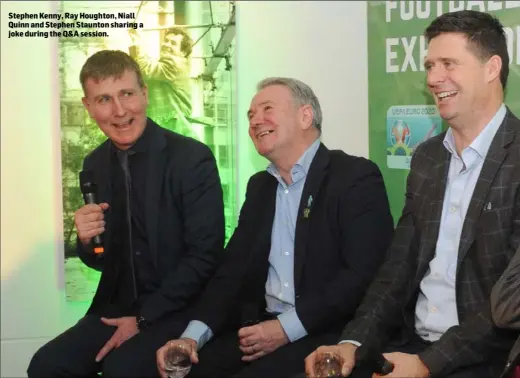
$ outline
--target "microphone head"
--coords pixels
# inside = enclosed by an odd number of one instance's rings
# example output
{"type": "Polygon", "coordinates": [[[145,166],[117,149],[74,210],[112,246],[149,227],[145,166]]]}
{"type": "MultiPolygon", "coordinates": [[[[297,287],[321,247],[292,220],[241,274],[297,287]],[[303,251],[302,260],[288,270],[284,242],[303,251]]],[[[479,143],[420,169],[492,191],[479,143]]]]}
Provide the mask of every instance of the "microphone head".
{"type": "Polygon", "coordinates": [[[91,193],[95,193],[96,191],[96,185],[94,181],[94,173],[90,170],[82,170],[79,175],[80,183],[80,187],[82,194],[91,193]]]}
{"type": "Polygon", "coordinates": [[[260,323],[259,316],[258,305],[253,302],[247,302],[242,304],[241,309],[241,327],[245,327],[254,325],[260,323]]]}
{"type": "Polygon", "coordinates": [[[372,372],[387,374],[393,370],[393,365],[386,360],[383,355],[379,352],[378,348],[362,345],[356,349],[355,354],[356,366],[363,366],[368,367],[374,371],[372,372]]]}

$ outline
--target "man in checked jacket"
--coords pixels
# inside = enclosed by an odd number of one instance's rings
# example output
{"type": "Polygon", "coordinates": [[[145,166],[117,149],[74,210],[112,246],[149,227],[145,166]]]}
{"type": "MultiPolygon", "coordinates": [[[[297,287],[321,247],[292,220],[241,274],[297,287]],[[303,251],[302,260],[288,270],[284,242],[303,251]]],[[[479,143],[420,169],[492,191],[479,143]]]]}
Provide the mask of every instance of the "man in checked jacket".
{"type": "Polygon", "coordinates": [[[394,365],[393,371],[385,377],[421,377],[477,378],[498,377],[505,366],[508,353],[516,337],[516,332],[496,328],[491,317],[490,295],[493,287],[505,269],[520,243],[520,122],[503,103],[508,74],[509,59],[504,31],[499,21],[488,14],[474,11],[461,11],[442,15],[434,20],[424,33],[429,46],[425,64],[427,84],[442,117],[450,127],[446,132],[421,144],[413,155],[406,191],[406,202],[385,262],[370,287],[354,318],[346,325],[337,345],[320,347],[307,357],[305,362],[307,376],[316,377],[315,361],[326,351],[339,353],[342,361],[342,375],[355,378],[370,377],[374,371],[355,361],[355,354],[365,348],[374,348],[394,365]]]}
{"type": "MultiPolygon", "coordinates": [[[[494,287],[491,296],[491,308],[493,319],[498,326],[505,329],[520,331],[520,247],[503,274],[494,287]]],[[[520,334],[509,355],[508,361],[505,367],[501,378],[513,377],[520,378],[520,334]]]]}

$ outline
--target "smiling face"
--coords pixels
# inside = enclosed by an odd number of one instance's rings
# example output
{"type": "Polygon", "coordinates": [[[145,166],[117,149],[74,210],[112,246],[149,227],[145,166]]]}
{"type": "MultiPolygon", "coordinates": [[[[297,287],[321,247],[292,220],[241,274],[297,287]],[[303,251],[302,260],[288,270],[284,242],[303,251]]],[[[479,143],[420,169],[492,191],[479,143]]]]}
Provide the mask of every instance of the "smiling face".
{"type": "Polygon", "coordinates": [[[490,83],[497,80],[500,69],[496,67],[498,56],[486,61],[482,61],[471,48],[468,44],[467,37],[460,33],[442,33],[430,41],[425,62],[425,67],[427,74],[427,85],[433,96],[442,118],[452,125],[459,120],[472,119],[473,115],[488,106],[489,99],[493,92],[490,87],[490,83]]]}
{"type": "Polygon", "coordinates": [[[148,102],[147,88],[139,85],[136,73],[130,70],[125,70],[123,74],[118,78],[114,77],[98,80],[91,78],[87,79],[85,83],[85,96],[82,100],[89,114],[96,122],[105,135],[120,149],[128,149],[137,141],[142,134],[146,125],[146,109],[148,102]]]}
{"type": "Polygon", "coordinates": [[[312,123],[312,109],[310,112],[310,119],[309,114],[310,105],[306,105],[298,107],[294,103],[290,89],[282,85],[271,85],[259,91],[252,100],[248,113],[249,125],[249,134],[259,154],[271,160],[275,159],[291,151],[292,147],[301,143],[303,131],[309,128],[312,123]]]}
{"type": "Polygon", "coordinates": [[[172,54],[178,56],[182,56],[182,52],[181,47],[183,41],[184,35],[171,33],[166,35],[163,42],[161,46],[161,54],[167,53],[172,54]]]}

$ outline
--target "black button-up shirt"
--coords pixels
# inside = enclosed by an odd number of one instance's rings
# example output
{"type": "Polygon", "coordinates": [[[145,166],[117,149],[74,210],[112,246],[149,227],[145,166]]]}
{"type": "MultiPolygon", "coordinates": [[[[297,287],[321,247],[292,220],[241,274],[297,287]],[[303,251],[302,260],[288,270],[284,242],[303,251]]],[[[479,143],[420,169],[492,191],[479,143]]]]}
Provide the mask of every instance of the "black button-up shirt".
{"type": "Polygon", "coordinates": [[[128,162],[131,181],[131,196],[130,200],[131,224],[131,233],[128,229],[125,178],[124,172],[117,155],[118,149],[112,144],[111,162],[112,184],[112,204],[113,224],[112,251],[118,255],[117,263],[118,277],[113,302],[119,307],[126,311],[136,311],[147,296],[158,288],[160,284],[157,275],[148,246],[148,238],[145,220],[145,203],[148,155],[151,129],[147,127],[135,145],[128,150],[128,162]]]}

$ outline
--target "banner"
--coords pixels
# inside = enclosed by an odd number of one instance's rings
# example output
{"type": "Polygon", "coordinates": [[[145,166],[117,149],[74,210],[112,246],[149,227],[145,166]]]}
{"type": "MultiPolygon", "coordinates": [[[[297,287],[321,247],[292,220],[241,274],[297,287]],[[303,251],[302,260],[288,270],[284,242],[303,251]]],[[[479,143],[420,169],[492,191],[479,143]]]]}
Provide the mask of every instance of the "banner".
{"type": "Polygon", "coordinates": [[[468,9],[477,10],[493,14],[503,23],[507,37],[510,60],[510,72],[507,86],[505,102],[516,115],[520,117],[520,1],[368,1],[368,63],[369,85],[369,158],[377,163],[383,173],[393,216],[396,222],[401,214],[404,203],[405,186],[411,159],[414,151],[420,143],[446,130],[447,126],[441,119],[426,84],[426,74],[423,64],[427,51],[427,43],[423,35],[425,28],[438,16],[448,12],[468,9]]]}
{"type": "Polygon", "coordinates": [[[107,49],[124,50],[138,62],[148,87],[149,103],[146,114],[161,126],[203,142],[212,150],[216,158],[224,195],[226,230],[226,242],[230,237],[236,224],[235,185],[236,69],[234,62],[235,42],[235,9],[232,1],[62,1],[56,14],[35,14],[39,21],[29,31],[37,29],[59,39],[60,100],[62,175],[63,192],[66,296],[69,301],[90,302],[98,284],[100,273],[84,265],[75,254],[76,232],[74,224],[74,212],[84,204],[80,190],[78,177],[84,157],[106,139],[84,108],[81,100],[83,93],[79,80],[79,73],[87,58],[99,50],[107,49]]]}

